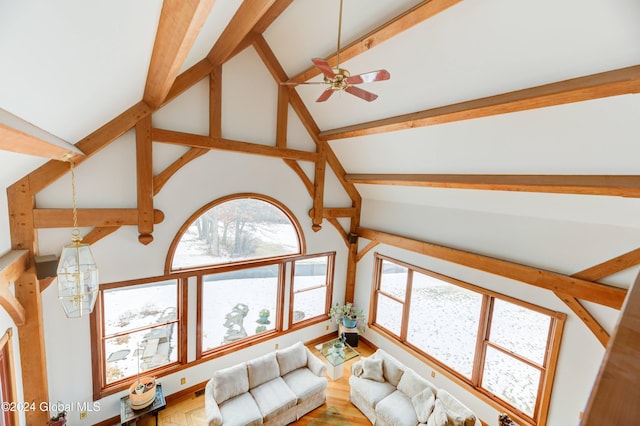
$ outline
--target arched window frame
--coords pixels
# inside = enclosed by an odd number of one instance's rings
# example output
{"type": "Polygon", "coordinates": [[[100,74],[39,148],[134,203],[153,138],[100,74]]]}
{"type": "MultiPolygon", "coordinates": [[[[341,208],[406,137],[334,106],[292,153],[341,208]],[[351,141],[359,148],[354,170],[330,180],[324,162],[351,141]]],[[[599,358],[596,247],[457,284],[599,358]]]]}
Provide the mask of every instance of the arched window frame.
{"type": "Polygon", "coordinates": [[[301,226],[294,214],[284,205],[276,199],[265,195],[253,193],[238,193],[219,198],[207,204],[199,209],[187,219],[177,232],[169,248],[165,264],[165,273],[167,274],[186,271],[208,269],[218,267],[227,267],[234,264],[242,264],[266,260],[281,258],[306,254],[306,244],[301,226]],[[281,211],[290,221],[296,232],[299,249],[298,253],[294,253],[282,256],[276,256],[228,262],[222,264],[200,265],[193,267],[173,269],[173,262],[178,245],[183,236],[190,226],[201,216],[209,210],[224,203],[239,199],[252,199],[267,202],[281,211]]]}

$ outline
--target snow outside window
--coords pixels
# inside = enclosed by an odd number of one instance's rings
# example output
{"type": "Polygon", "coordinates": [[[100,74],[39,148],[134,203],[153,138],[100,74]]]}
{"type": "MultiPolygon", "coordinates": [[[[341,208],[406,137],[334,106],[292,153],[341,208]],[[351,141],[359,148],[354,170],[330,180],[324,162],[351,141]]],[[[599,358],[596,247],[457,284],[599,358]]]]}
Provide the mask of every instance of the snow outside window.
{"type": "Polygon", "coordinates": [[[296,260],[293,264],[292,291],[291,295],[292,313],[290,321],[291,325],[311,319],[319,317],[326,317],[329,308],[330,300],[330,291],[333,278],[333,271],[334,255],[322,255],[296,260]]]}

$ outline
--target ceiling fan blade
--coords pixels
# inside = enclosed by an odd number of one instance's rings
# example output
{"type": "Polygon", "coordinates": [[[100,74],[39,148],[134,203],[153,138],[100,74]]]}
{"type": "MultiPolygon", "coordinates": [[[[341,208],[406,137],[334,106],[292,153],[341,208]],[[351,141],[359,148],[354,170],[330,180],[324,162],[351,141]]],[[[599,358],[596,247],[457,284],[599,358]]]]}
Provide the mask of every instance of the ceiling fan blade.
{"type": "Polygon", "coordinates": [[[334,79],[336,76],[332,68],[328,62],[324,59],[320,58],[315,58],[311,60],[317,68],[321,71],[324,76],[330,79],[334,79]]]}
{"type": "Polygon", "coordinates": [[[381,70],[373,71],[361,74],[348,77],[345,80],[350,84],[356,84],[373,82],[377,81],[390,80],[390,73],[386,70],[381,70]]]}
{"type": "Polygon", "coordinates": [[[317,98],[316,102],[323,102],[329,99],[335,90],[331,89],[333,88],[328,88],[317,98]]]}
{"type": "Polygon", "coordinates": [[[375,94],[367,91],[355,86],[347,86],[344,90],[349,93],[362,99],[368,102],[370,102],[376,99],[377,99],[378,95],[375,94]]]}

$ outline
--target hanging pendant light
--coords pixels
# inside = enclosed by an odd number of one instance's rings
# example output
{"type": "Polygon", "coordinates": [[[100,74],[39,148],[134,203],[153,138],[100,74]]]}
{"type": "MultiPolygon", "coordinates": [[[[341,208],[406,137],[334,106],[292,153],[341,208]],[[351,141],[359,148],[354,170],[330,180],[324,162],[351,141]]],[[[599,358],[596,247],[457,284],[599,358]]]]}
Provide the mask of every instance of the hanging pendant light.
{"type": "Polygon", "coordinates": [[[58,289],[58,297],[67,317],[72,318],[80,317],[91,312],[96,302],[99,284],[98,279],[98,270],[89,245],[81,243],[80,233],[77,222],[77,216],[75,182],[74,163],[70,159],[73,211],[73,220],[72,243],[63,247],[57,271],[58,289]]]}

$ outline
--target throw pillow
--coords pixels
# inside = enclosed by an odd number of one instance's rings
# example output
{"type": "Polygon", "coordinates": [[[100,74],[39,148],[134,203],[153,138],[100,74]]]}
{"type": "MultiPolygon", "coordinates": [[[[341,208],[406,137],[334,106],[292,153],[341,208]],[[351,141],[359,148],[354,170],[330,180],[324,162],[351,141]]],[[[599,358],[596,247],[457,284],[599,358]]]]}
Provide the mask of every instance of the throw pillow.
{"type": "Polygon", "coordinates": [[[247,367],[249,382],[249,387],[252,389],[275,378],[280,376],[280,371],[275,352],[272,352],[257,358],[255,358],[247,362],[247,367]]]}
{"type": "Polygon", "coordinates": [[[382,359],[383,363],[383,374],[385,379],[393,386],[397,387],[400,380],[404,372],[404,370],[396,360],[390,355],[381,349],[378,349],[373,357],[377,359],[382,359]]]}
{"type": "Polygon", "coordinates": [[[419,423],[427,423],[428,419],[432,412],[435,404],[435,396],[429,387],[428,387],[423,390],[412,397],[411,398],[412,405],[414,406],[419,423]]]}
{"type": "Polygon", "coordinates": [[[373,380],[379,382],[384,382],[383,372],[382,367],[382,360],[369,358],[364,360],[362,366],[363,370],[361,378],[373,380]]]}
{"type": "Polygon", "coordinates": [[[427,426],[448,426],[448,419],[446,411],[442,404],[440,400],[436,399],[434,404],[434,408],[427,422],[427,426]]]}
{"type": "Polygon", "coordinates": [[[307,355],[306,350],[302,343],[303,342],[298,342],[288,348],[282,349],[277,351],[277,359],[280,370],[280,375],[283,376],[288,373],[299,368],[307,366],[307,355]]]}
{"type": "Polygon", "coordinates": [[[401,377],[399,382],[396,388],[410,398],[417,394],[426,388],[430,388],[433,394],[437,396],[437,388],[431,383],[419,375],[411,369],[407,368],[404,373],[401,377]]]}
{"type": "Polygon", "coordinates": [[[214,400],[219,404],[231,398],[246,392],[249,390],[249,384],[246,363],[240,363],[240,364],[221,370],[215,372],[213,378],[214,382],[213,389],[214,400]]]}
{"type": "Polygon", "coordinates": [[[449,423],[454,426],[474,426],[476,421],[474,413],[468,408],[461,403],[445,390],[444,389],[440,389],[437,394],[437,400],[440,400],[447,413],[449,419],[449,423]]]}

